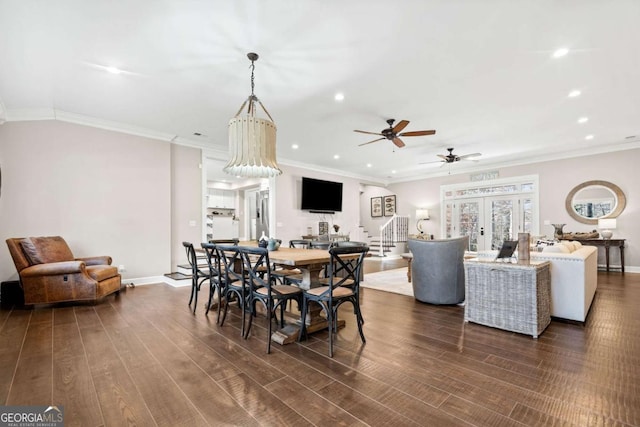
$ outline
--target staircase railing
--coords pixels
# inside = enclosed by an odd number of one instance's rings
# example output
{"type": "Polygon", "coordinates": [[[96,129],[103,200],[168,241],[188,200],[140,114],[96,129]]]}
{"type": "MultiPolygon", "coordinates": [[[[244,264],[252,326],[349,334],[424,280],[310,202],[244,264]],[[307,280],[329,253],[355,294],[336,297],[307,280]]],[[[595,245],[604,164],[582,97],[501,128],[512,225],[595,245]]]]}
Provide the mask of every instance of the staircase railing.
{"type": "Polygon", "coordinates": [[[408,233],[409,215],[398,215],[396,214],[388,220],[384,225],[380,226],[380,239],[379,256],[383,257],[386,251],[398,242],[406,242],[408,239],[408,233]]]}

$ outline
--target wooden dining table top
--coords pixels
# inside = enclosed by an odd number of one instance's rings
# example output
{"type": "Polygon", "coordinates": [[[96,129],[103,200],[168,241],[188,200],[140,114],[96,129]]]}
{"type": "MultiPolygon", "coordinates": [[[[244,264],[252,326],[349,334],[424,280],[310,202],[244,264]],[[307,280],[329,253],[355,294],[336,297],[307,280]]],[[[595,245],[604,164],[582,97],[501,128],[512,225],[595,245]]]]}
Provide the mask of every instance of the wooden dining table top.
{"type": "MultiPolygon", "coordinates": [[[[303,267],[311,265],[316,265],[320,264],[325,265],[330,262],[330,254],[328,250],[323,249],[290,248],[281,246],[281,247],[274,251],[269,251],[269,256],[270,262],[282,265],[297,267],[303,267]]],[[[239,246],[249,246],[256,247],[258,243],[251,241],[253,242],[239,242],[239,246]]],[[[358,258],[358,253],[353,254],[347,254],[340,256],[344,259],[358,258]]]]}

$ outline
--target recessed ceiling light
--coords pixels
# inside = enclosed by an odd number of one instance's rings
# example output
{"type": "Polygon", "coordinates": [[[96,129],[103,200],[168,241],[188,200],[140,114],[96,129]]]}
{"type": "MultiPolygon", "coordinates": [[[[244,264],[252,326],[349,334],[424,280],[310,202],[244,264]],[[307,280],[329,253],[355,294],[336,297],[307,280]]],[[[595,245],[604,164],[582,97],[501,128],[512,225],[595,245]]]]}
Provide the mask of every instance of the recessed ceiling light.
{"type": "Polygon", "coordinates": [[[371,163],[367,163],[366,167],[367,166],[369,168],[373,167],[372,166],[372,164],[371,163]]]}
{"type": "Polygon", "coordinates": [[[123,71],[115,67],[108,67],[104,68],[110,73],[115,74],[119,74],[123,71]]]}
{"type": "Polygon", "coordinates": [[[293,149],[297,149],[299,148],[298,144],[292,144],[291,147],[293,149]]]}
{"type": "Polygon", "coordinates": [[[396,170],[392,170],[391,173],[394,174],[396,173],[396,170]]]}
{"type": "Polygon", "coordinates": [[[582,117],[578,119],[578,123],[582,124],[588,122],[589,119],[586,117],[582,117]]]}
{"type": "Polygon", "coordinates": [[[581,95],[581,91],[579,90],[574,90],[570,92],[568,96],[571,97],[577,97],[581,95]]]}
{"type": "Polygon", "coordinates": [[[587,140],[592,140],[594,137],[594,135],[588,135],[584,138],[587,140]]]}
{"type": "Polygon", "coordinates": [[[336,154],[332,157],[335,159],[339,159],[341,157],[337,154],[336,154]]]}
{"type": "Polygon", "coordinates": [[[335,101],[337,101],[339,102],[344,100],[344,94],[342,93],[336,93],[334,97],[335,101]]]}
{"type": "Polygon", "coordinates": [[[559,58],[565,56],[569,51],[569,49],[565,48],[561,48],[554,51],[553,56],[555,58],[559,58]]]}

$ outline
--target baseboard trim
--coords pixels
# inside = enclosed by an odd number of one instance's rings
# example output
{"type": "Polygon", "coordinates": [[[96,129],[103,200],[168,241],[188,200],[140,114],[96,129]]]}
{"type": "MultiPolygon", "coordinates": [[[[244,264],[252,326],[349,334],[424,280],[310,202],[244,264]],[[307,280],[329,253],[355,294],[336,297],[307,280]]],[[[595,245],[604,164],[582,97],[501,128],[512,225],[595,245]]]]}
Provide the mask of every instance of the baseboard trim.
{"type": "Polygon", "coordinates": [[[122,283],[125,285],[130,283],[136,286],[152,285],[157,284],[166,284],[173,287],[178,287],[191,286],[191,280],[183,280],[177,281],[169,278],[165,276],[148,276],[150,277],[132,278],[122,279],[122,283]]]}

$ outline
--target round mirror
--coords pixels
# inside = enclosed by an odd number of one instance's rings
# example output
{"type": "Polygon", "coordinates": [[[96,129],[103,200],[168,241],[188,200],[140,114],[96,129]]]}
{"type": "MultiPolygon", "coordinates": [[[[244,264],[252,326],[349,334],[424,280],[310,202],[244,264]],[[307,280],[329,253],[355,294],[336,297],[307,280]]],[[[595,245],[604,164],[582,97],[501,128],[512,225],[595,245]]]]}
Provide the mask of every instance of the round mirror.
{"type": "Polygon", "coordinates": [[[608,181],[589,181],[576,186],[568,195],[566,201],[566,208],[569,214],[577,221],[588,224],[597,224],[599,218],[615,218],[622,212],[626,205],[626,199],[624,194],[618,186],[609,182],[608,181]]]}

